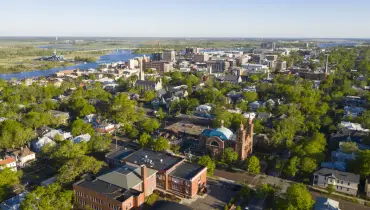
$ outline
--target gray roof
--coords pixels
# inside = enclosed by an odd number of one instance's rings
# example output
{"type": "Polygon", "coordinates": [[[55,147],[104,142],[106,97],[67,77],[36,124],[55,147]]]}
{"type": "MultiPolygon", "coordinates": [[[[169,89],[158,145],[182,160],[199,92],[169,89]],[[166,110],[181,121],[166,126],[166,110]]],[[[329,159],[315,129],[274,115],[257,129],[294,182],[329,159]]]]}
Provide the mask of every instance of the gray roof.
{"type": "MultiPolygon", "coordinates": [[[[136,186],[142,182],[141,175],[141,168],[133,166],[128,165],[124,165],[112,171],[98,177],[97,178],[97,179],[111,184],[125,189],[130,189],[136,186]]],[[[156,170],[151,169],[147,168],[147,176],[146,178],[156,173],[156,170]]]]}
{"type": "Polygon", "coordinates": [[[184,162],[178,166],[175,170],[170,173],[171,176],[180,178],[188,180],[190,180],[196,175],[204,169],[205,167],[200,165],[191,163],[184,162]]]}
{"type": "Polygon", "coordinates": [[[135,150],[128,148],[122,147],[117,150],[115,150],[107,154],[106,153],[106,158],[111,159],[117,160],[119,161],[124,158],[133,153],[135,150]]]}
{"type": "Polygon", "coordinates": [[[184,160],[182,159],[184,158],[171,155],[164,152],[156,152],[152,150],[144,149],[142,149],[135,152],[129,156],[124,159],[125,161],[139,165],[145,164],[148,167],[161,171],[167,170],[171,168],[178,163],[184,160]]]}
{"type": "Polygon", "coordinates": [[[352,182],[355,183],[359,183],[360,181],[360,175],[352,173],[338,171],[336,170],[325,168],[321,168],[321,169],[315,172],[314,175],[329,176],[335,177],[335,178],[339,180],[352,182]]]}
{"type": "Polygon", "coordinates": [[[137,80],[135,84],[136,85],[152,86],[155,86],[156,82],[154,81],[141,80],[137,80]]]}

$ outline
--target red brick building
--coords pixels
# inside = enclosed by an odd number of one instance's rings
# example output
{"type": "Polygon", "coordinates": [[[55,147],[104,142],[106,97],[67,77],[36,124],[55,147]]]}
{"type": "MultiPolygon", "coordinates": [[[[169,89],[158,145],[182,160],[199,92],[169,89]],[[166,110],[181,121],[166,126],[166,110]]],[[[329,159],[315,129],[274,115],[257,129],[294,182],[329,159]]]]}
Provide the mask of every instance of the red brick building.
{"type": "Polygon", "coordinates": [[[122,166],[113,170],[94,179],[88,179],[82,180],[74,184],[73,187],[76,203],[83,207],[88,206],[95,210],[126,210],[138,208],[144,203],[145,197],[151,195],[156,187],[156,170],[150,169],[145,166],[138,167],[127,165],[122,165],[122,166]]]}
{"type": "Polygon", "coordinates": [[[199,190],[205,187],[206,183],[207,172],[207,168],[196,164],[185,162],[185,159],[181,157],[171,155],[164,152],[157,152],[150,150],[145,149],[141,149],[122,159],[121,162],[125,164],[136,166],[145,165],[149,168],[153,169],[157,171],[156,177],[156,181],[157,189],[163,190],[177,195],[183,197],[191,198],[195,196],[199,190]]]}

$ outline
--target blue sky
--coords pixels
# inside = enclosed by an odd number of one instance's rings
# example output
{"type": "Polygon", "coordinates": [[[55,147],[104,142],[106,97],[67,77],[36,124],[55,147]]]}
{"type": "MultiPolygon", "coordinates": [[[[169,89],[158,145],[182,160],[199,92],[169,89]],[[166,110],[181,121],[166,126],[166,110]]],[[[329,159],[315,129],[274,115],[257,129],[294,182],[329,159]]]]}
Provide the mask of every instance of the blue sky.
{"type": "Polygon", "coordinates": [[[211,0],[103,0],[1,0],[0,5],[0,36],[98,36],[139,37],[276,37],[355,38],[370,38],[370,0],[211,0]]]}

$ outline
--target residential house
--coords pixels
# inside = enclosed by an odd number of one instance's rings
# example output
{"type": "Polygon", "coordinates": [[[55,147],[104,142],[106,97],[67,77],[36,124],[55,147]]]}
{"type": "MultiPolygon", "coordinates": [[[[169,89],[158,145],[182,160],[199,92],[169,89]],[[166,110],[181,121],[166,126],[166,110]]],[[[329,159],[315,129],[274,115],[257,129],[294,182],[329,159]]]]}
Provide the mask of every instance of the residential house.
{"type": "Polygon", "coordinates": [[[313,185],[321,187],[326,188],[330,185],[333,185],[335,191],[347,194],[353,195],[357,195],[358,189],[358,185],[360,182],[360,175],[355,174],[353,173],[343,172],[331,169],[325,168],[321,168],[321,169],[317,171],[313,174],[314,176],[313,181],[313,185]]]}
{"type": "Polygon", "coordinates": [[[339,202],[331,199],[330,198],[322,197],[317,197],[316,200],[314,207],[314,210],[340,210],[339,206],[339,202]]]}
{"type": "Polygon", "coordinates": [[[87,133],[88,134],[83,134],[75,137],[71,140],[75,143],[87,142],[90,141],[91,135],[87,133]]]}
{"type": "Polygon", "coordinates": [[[21,203],[25,198],[28,193],[27,191],[26,191],[11,198],[2,202],[0,205],[1,210],[18,210],[20,209],[20,205],[21,203]]]}
{"type": "Polygon", "coordinates": [[[17,167],[16,160],[14,157],[12,157],[7,156],[2,159],[0,159],[0,170],[7,168],[9,168],[14,171],[17,171],[17,167]]]}
{"type": "Polygon", "coordinates": [[[352,132],[357,131],[365,133],[369,133],[370,131],[369,129],[367,129],[363,128],[361,124],[357,123],[348,122],[342,121],[340,125],[339,125],[342,130],[344,133],[348,133],[352,132]]]}
{"type": "Polygon", "coordinates": [[[253,102],[248,104],[248,108],[249,106],[253,111],[257,111],[261,106],[262,108],[264,103],[261,101],[255,101],[253,102]]]}
{"type": "Polygon", "coordinates": [[[76,202],[83,207],[89,206],[92,209],[100,210],[104,209],[123,210],[136,209],[141,207],[144,202],[146,197],[152,194],[156,186],[156,177],[157,171],[153,169],[148,168],[144,165],[138,167],[130,165],[122,165],[121,167],[117,168],[112,171],[97,177],[94,179],[89,177],[74,184],[73,186],[76,202]]]}
{"type": "Polygon", "coordinates": [[[11,153],[11,156],[15,157],[17,164],[17,165],[19,168],[23,168],[30,162],[34,161],[36,159],[35,154],[36,153],[32,152],[28,147],[23,148],[23,146],[20,150],[16,150],[11,153]]]}
{"type": "Polygon", "coordinates": [[[59,123],[62,124],[67,124],[67,123],[70,118],[70,116],[68,112],[63,112],[55,110],[50,110],[49,112],[53,117],[57,118],[59,123]]]}
{"type": "Polygon", "coordinates": [[[370,198],[370,178],[366,178],[365,187],[365,192],[367,197],[370,198]]]}
{"type": "Polygon", "coordinates": [[[357,107],[345,106],[344,109],[344,117],[349,117],[353,119],[357,117],[363,113],[366,109],[361,107],[357,107]]]}
{"type": "Polygon", "coordinates": [[[37,140],[33,141],[31,146],[32,150],[36,152],[40,152],[42,151],[42,147],[46,145],[47,144],[56,145],[56,143],[48,137],[44,137],[46,136],[42,137],[37,140]]]}
{"type": "Polygon", "coordinates": [[[53,139],[57,136],[58,136],[63,140],[69,139],[73,137],[72,136],[70,132],[65,132],[59,129],[60,130],[52,129],[51,130],[43,135],[43,137],[47,137],[51,139],[53,139]]]}

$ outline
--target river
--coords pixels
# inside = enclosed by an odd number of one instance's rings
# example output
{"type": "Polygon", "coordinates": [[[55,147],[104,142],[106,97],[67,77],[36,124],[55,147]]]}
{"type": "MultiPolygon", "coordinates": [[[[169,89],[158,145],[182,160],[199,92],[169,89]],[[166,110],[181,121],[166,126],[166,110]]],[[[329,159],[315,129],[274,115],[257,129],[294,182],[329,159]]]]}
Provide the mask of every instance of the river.
{"type": "Polygon", "coordinates": [[[113,52],[112,52],[106,55],[101,56],[99,60],[95,62],[87,63],[83,63],[76,65],[72,66],[55,68],[44,70],[40,70],[21,72],[16,73],[0,74],[0,79],[2,79],[9,80],[14,78],[19,80],[20,79],[28,78],[32,77],[49,76],[59,71],[65,70],[76,69],[76,68],[83,69],[96,68],[102,63],[108,63],[122,61],[127,61],[127,60],[135,57],[142,56],[141,54],[132,54],[131,51],[127,50],[121,50],[113,52]]]}

